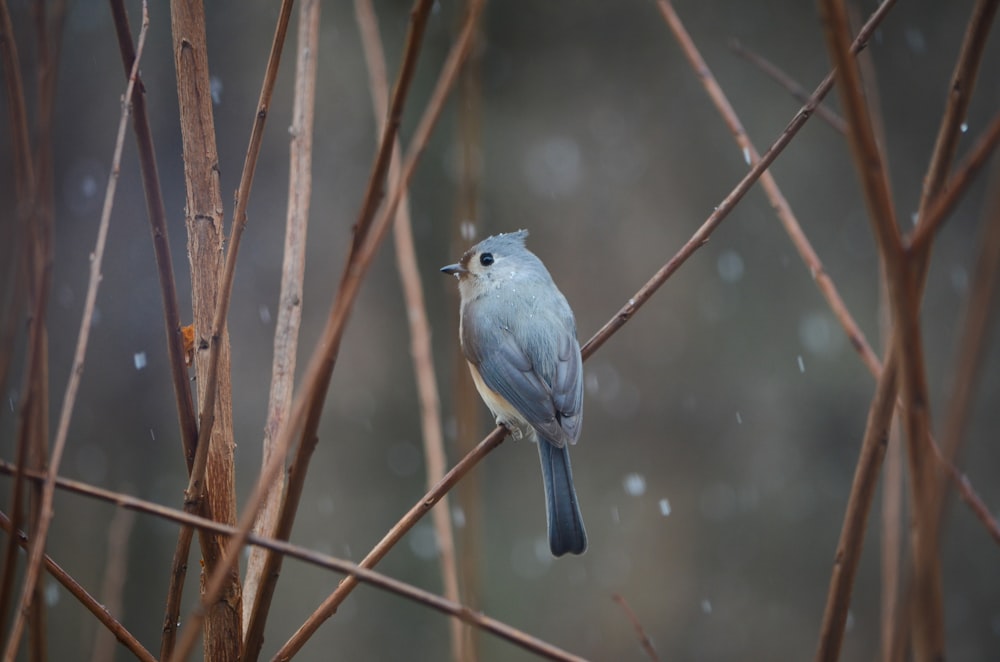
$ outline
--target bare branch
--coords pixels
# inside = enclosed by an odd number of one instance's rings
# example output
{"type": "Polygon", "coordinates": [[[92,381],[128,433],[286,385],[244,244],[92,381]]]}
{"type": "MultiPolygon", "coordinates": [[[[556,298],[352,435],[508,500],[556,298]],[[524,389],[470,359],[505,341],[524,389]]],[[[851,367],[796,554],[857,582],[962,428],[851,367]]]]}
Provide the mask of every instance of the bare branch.
{"type": "Polygon", "coordinates": [[[149,22],[147,8],[143,3],[143,21],[138,42],[137,53],[122,102],[122,108],[109,177],[94,251],[91,256],[90,276],[73,363],[66,389],[45,483],[43,487],[38,519],[30,545],[29,554],[21,595],[3,657],[5,662],[14,662],[44,555],[45,542],[53,515],[52,506],[55,480],[65,447],[69,427],[84,366],[97,293],[101,278],[101,270],[120,167],[133,90],[149,22]]]}

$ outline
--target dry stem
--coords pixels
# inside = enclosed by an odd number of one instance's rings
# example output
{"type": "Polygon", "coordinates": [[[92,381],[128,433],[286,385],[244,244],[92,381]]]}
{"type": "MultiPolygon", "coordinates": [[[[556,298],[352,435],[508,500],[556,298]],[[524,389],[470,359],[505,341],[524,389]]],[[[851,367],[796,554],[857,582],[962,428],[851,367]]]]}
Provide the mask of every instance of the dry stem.
{"type": "MultiPolygon", "coordinates": [[[[43,558],[46,571],[85,607],[120,642],[138,659],[143,662],[155,662],[156,658],[117,620],[111,614],[108,608],[91,595],[46,553],[43,558]]],[[[0,511],[0,527],[12,537],[23,550],[29,546],[29,540],[23,532],[13,529],[10,519],[0,511]]],[[[29,477],[39,483],[45,480],[45,473],[35,472],[29,477]]],[[[1,469],[7,473],[15,473],[17,469],[3,462],[1,469]]],[[[64,487],[60,478],[56,478],[57,487],[64,487]]]]}
{"type": "MultiPolygon", "coordinates": [[[[464,622],[491,633],[529,651],[550,659],[561,660],[580,660],[580,658],[476,611],[395,579],[345,560],[323,554],[282,541],[249,534],[235,527],[140,499],[133,496],[97,487],[78,481],[57,477],[55,483],[61,489],[113,504],[120,508],[148,514],[192,528],[228,537],[245,536],[245,541],[316,566],[348,575],[362,582],[460,619],[464,622]]],[[[75,595],[91,610],[101,610],[94,600],[85,594],[80,595],[71,588],[75,595]]],[[[28,470],[23,473],[27,479],[37,482],[45,481],[45,473],[28,470]]],[[[11,475],[19,470],[13,465],[0,460],[0,473],[11,475]]],[[[127,632],[106,614],[100,620],[127,636],[127,632]]],[[[141,645],[132,651],[143,660],[153,660],[152,655],[141,653],[141,645]]],[[[0,526],[6,526],[5,521],[0,515],[0,526]]]]}
{"type": "MultiPolygon", "coordinates": [[[[277,435],[286,423],[291,404],[301,319],[305,254],[312,184],[311,165],[320,15],[319,0],[306,0],[300,4],[296,74],[290,149],[289,196],[279,306],[275,331],[272,377],[262,456],[262,471],[276,451],[277,435]]],[[[283,557],[255,546],[251,549],[244,589],[245,596],[243,617],[245,630],[244,661],[256,660],[263,642],[263,631],[283,557]]],[[[279,529],[279,516],[284,487],[284,474],[279,473],[271,487],[253,529],[255,533],[286,540],[290,533],[279,529]]]]}
{"type": "Polygon", "coordinates": [[[46,479],[43,485],[38,517],[29,547],[29,556],[20,598],[3,657],[5,662],[12,662],[16,655],[42,563],[46,538],[53,515],[54,479],[58,472],[65,446],[70,422],[83,370],[97,293],[101,278],[101,269],[120,166],[132,94],[149,22],[147,8],[143,3],[143,21],[138,42],[137,53],[122,102],[122,109],[107,188],[94,251],[91,256],[90,276],[73,363],[65,393],[46,479]]]}
{"type": "MultiPolygon", "coordinates": [[[[411,350],[420,406],[421,427],[426,461],[426,477],[428,490],[441,480],[445,473],[447,464],[443,438],[437,382],[433,362],[430,331],[412,232],[408,197],[405,193],[401,199],[393,226],[397,261],[411,337],[411,350]]],[[[369,86],[372,96],[376,124],[382,133],[388,106],[388,80],[383,49],[376,16],[370,0],[355,0],[355,9],[369,74],[369,86]]],[[[454,539],[451,523],[451,509],[447,494],[441,498],[440,506],[430,512],[438,545],[444,597],[457,603],[460,598],[454,539]]],[[[449,622],[452,656],[456,662],[467,659],[463,652],[463,629],[461,621],[453,619],[449,622]]],[[[402,152],[397,138],[394,144],[388,179],[391,188],[399,188],[402,152]]]]}

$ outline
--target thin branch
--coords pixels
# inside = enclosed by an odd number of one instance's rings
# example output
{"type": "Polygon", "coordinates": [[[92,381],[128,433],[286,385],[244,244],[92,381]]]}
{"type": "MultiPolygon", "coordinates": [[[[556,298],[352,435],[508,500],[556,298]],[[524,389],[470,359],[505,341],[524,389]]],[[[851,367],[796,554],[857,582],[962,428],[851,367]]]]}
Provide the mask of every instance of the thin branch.
{"type": "MultiPolygon", "coordinates": [[[[780,221],[809,270],[817,286],[846,333],[852,345],[872,374],[877,377],[881,370],[881,363],[841,297],[833,281],[827,273],[770,171],[764,171],[760,177],[760,183],[780,221]]],[[[757,162],[760,157],[738,117],[670,2],[666,0],[659,0],[658,5],[665,20],[675,36],[685,55],[729,129],[738,145],[751,163],[757,162]]]]}
{"type": "MultiPolygon", "coordinates": [[[[232,229],[212,321],[207,376],[205,380],[205,397],[201,406],[200,419],[202,423],[199,432],[194,467],[207,460],[214,420],[213,413],[219,391],[218,386],[223,340],[235,275],[235,268],[242,237],[247,223],[246,212],[256,167],[262,143],[264,130],[279,66],[293,2],[289,0],[282,0],[252,128],[239,186],[236,195],[232,229]]],[[[194,470],[192,476],[192,488],[195,479],[194,470]]]]}
{"type": "Polygon", "coordinates": [[[941,451],[936,444],[932,444],[935,457],[963,499],[996,543],[1000,546],[1000,526],[988,507],[974,490],[968,477],[957,470],[955,466],[943,456],[941,451]]]}
{"type": "Polygon", "coordinates": [[[101,269],[120,166],[132,94],[149,23],[147,8],[144,1],[142,26],[139,36],[136,61],[133,66],[122,102],[122,109],[107,188],[95,248],[91,258],[91,270],[73,365],[67,385],[47,475],[43,488],[39,517],[31,544],[21,596],[4,654],[4,662],[12,662],[16,655],[31,599],[42,563],[46,538],[53,513],[54,478],[57,474],[65,447],[68,430],[83,369],[97,292],[101,278],[101,269]]]}
{"type": "MultiPolygon", "coordinates": [[[[990,195],[985,207],[980,235],[977,244],[981,247],[970,280],[971,286],[965,302],[959,329],[954,371],[951,380],[950,396],[943,425],[941,451],[934,447],[949,473],[954,474],[953,464],[964,439],[975,392],[979,382],[996,314],[995,303],[1000,282],[1000,187],[1000,167],[995,167],[988,188],[990,195]]],[[[939,537],[946,498],[944,476],[938,475],[931,486],[933,493],[927,497],[933,511],[931,520],[935,537],[939,537]]],[[[964,485],[963,481],[957,483],[959,489],[964,485]]]]}
{"type": "MultiPolygon", "coordinates": [[[[91,595],[47,554],[43,556],[46,571],[72,595],[120,642],[138,659],[144,662],[156,662],[156,658],[117,620],[111,614],[105,606],[91,595]]],[[[29,547],[29,540],[23,532],[13,530],[10,519],[0,511],[0,527],[12,537],[23,550],[29,547]]],[[[3,462],[2,470],[7,473],[13,473],[17,469],[3,462]]],[[[45,479],[44,473],[37,473],[31,478],[40,483],[45,479]]],[[[60,478],[56,478],[57,486],[62,487],[60,478]]]]}
{"type": "MultiPolygon", "coordinates": [[[[300,5],[297,56],[290,149],[289,196],[278,314],[275,329],[272,374],[262,456],[262,471],[276,452],[277,437],[287,420],[292,400],[301,319],[306,242],[312,185],[311,167],[321,4],[316,0],[304,0],[300,5]]],[[[244,589],[244,660],[252,662],[258,658],[263,642],[264,627],[284,557],[255,546],[250,552],[244,589]]],[[[285,484],[283,473],[279,473],[269,490],[254,527],[254,533],[287,539],[288,535],[279,529],[280,508],[285,484]]]]}
{"type": "MultiPolygon", "coordinates": [[[[426,461],[426,479],[428,489],[440,481],[445,474],[447,462],[444,446],[437,381],[433,363],[431,337],[421,279],[414,246],[408,196],[404,192],[393,224],[397,261],[411,337],[411,350],[420,406],[421,427],[426,461]]],[[[369,74],[369,88],[372,96],[375,121],[382,131],[388,108],[388,80],[377,18],[370,0],[355,0],[355,10],[369,74]]],[[[460,598],[454,539],[451,523],[451,509],[447,493],[442,498],[439,507],[430,511],[438,547],[444,596],[457,603],[460,598]]],[[[460,621],[450,620],[452,658],[457,662],[463,661],[463,628],[460,621]]],[[[393,158],[390,164],[388,180],[391,188],[399,188],[401,152],[398,139],[394,143],[393,158]]]]}
{"type": "Polygon", "coordinates": [[[34,171],[24,91],[13,25],[6,0],[0,0],[0,58],[6,83],[6,93],[14,166],[15,183],[19,216],[25,213],[32,201],[34,188],[33,181],[34,171]]]}
{"type": "MultiPolygon", "coordinates": [[[[937,536],[937,506],[934,502],[938,472],[930,458],[922,457],[935,447],[930,435],[927,386],[921,351],[919,317],[919,294],[899,302],[898,314],[901,331],[900,351],[903,356],[904,393],[909,406],[907,420],[911,451],[910,463],[914,510],[914,598],[910,629],[916,659],[920,662],[941,659],[944,655],[944,625],[941,568],[937,536]]],[[[973,8],[951,80],[946,104],[934,149],[925,177],[918,215],[921,224],[943,189],[953,161],[984,53],[986,43],[1000,0],[978,0],[973,8]]],[[[913,263],[912,288],[919,291],[925,279],[930,251],[929,245],[923,251],[909,253],[913,263]]]]}
{"type": "MultiPolygon", "coordinates": [[[[796,100],[804,104],[809,98],[809,92],[771,61],[745,47],[739,40],[733,39],[729,44],[731,50],[755,66],[777,83],[796,100]]],[[[821,105],[816,108],[816,113],[819,118],[825,121],[841,135],[846,135],[847,126],[843,119],[834,111],[821,105]]]]}
{"type": "MultiPolygon", "coordinates": [[[[434,127],[463,62],[469,53],[478,19],[483,7],[484,2],[475,2],[470,8],[464,24],[444,64],[428,103],[415,131],[403,165],[398,185],[393,190],[387,202],[371,226],[371,237],[361,249],[356,260],[349,263],[343,285],[343,297],[338,299],[330,320],[331,342],[329,346],[336,352],[363,277],[387,232],[434,127]]],[[[276,654],[276,658],[283,659],[292,656],[320,625],[335,612],[338,605],[353,589],[357,582],[347,578],[341,584],[307,620],[276,654]]],[[[315,414],[309,416],[300,441],[299,451],[311,440],[315,441],[315,431],[322,402],[320,398],[310,403],[315,414]]],[[[391,533],[362,562],[363,567],[372,567],[406,531],[402,531],[394,541],[388,543],[391,533]]],[[[323,391],[315,393],[313,397],[325,392],[325,385],[323,391]]]]}
{"type": "MultiPolygon", "coordinates": [[[[685,260],[707,241],[709,236],[763,172],[791,140],[811,114],[815,106],[832,87],[833,78],[831,74],[825,79],[809,102],[799,112],[775,143],[673,258],[662,267],[611,320],[604,325],[582,348],[583,358],[587,358],[623,326],[685,260]]],[[[331,615],[353,588],[354,583],[349,577],[316,611],[275,656],[275,660],[286,660],[299,649],[306,639],[318,628],[320,623],[331,615]]],[[[361,564],[366,567],[366,563],[374,564],[417,522],[426,510],[421,504],[428,501],[432,504],[448,489],[435,490],[428,493],[373,549],[361,564]]],[[[873,15],[855,41],[855,48],[861,49],[892,4],[892,0],[887,0],[873,15]]],[[[498,428],[470,454],[465,457],[448,475],[462,467],[463,473],[472,467],[480,458],[479,454],[487,442],[497,436],[497,441],[487,448],[486,453],[499,443],[504,429],[498,428]],[[475,460],[466,463],[475,454],[475,460]]]]}
{"type": "MultiPolygon", "coordinates": [[[[235,275],[235,268],[241,241],[247,222],[246,211],[263,138],[263,134],[275,84],[293,2],[289,0],[282,0],[255,115],[236,199],[231,234],[212,319],[206,377],[204,383],[204,399],[201,405],[199,433],[195,458],[189,482],[188,495],[200,494],[201,474],[208,461],[217,399],[220,394],[219,377],[223,369],[223,354],[227,352],[226,326],[235,275]]],[[[195,617],[189,620],[175,651],[170,655],[171,659],[183,660],[190,654],[210,606],[216,603],[222,591],[226,591],[230,608],[240,611],[239,605],[230,603],[239,600],[240,586],[238,572],[235,568],[238,556],[223,556],[215,567],[208,566],[207,570],[218,581],[214,596],[205,595],[195,617]]],[[[242,647],[242,638],[237,630],[235,646],[238,652],[242,647]]]]}
{"type": "MultiPolygon", "coordinates": [[[[820,84],[808,101],[798,112],[779,137],[750,169],[740,182],[722,201],[715,210],[677,254],[658,271],[581,349],[584,358],[588,357],[599,348],[638,311],[659,288],[696,250],[706,243],[711,233],[723,221],[813,114],[815,109],[832,88],[834,83],[834,73],[830,72],[820,84]]],[[[884,0],[859,32],[851,46],[851,53],[857,53],[865,46],[879,24],[895,4],[895,0],[884,0]]]]}
{"type": "Polygon", "coordinates": [[[963,133],[962,128],[976,83],[986,44],[1000,2],[996,0],[977,0],[969,21],[949,87],[947,102],[928,170],[923,181],[923,188],[918,218],[922,218],[930,208],[942,191],[955,156],[959,139],[963,133]]]}
{"type": "Polygon", "coordinates": [[[653,662],[659,662],[659,657],[652,643],[638,618],[625,599],[620,595],[616,593],[611,598],[621,607],[626,617],[633,626],[639,639],[640,644],[649,659],[653,662]]]}
{"type": "Polygon", "coordinates": [[[971,182],[992,154],[1000,140],[1000,113],[998,113],[979,138],[957,171],[934,199],[924,217],[909,238],[909,252],[916,254],[923,254],[928,250],[930,241],[962,197],[971,182]]]}
{"type": "MultiPolygon", "coordinates": [[[[133,511],[120,509],[115,511],[110,523],[108,532],[107,551],[105,560],[104,577],[101,590],[101,602],[104,610],[110,613],[124,613],[123,602],[124,589],[128,575],[128,549],[135,516],[133,511]]],[[[92,662],[101,662],[114,659],[114,641],[109,630],[99,629],[96,633],[91,658],[92,662]]]]}
{"type": "MultiPolygon", "coordinates": [[[[147,514],[185,526],[231,538],[243,535],[247,542],[305,562],[312,565],[347,575],[359,581],[452,616],[510,642],[528,651],[550,659],[577,661],[582,659],[543,641],[478,612],[424,590],[345,560],[323,554],[283,541],[248,534],[235,527],[137,498],[133,496],[104,489],[78,481],[57,477],[54,482],[58,488],[113,504],[120,508],[147,514]]],[[[27,470],[23,473],[27,479],[38,482],[46,480],[43,472],[27,470]]],[[[12,475],[19,469],[9,463],[0,460],[0,473],[12,475]]],[[[148,654],[136,653],[144,660],[154,659],[148,654]]],[[[79,598],[90,608],[88,602],[93,598],[79,598]]],[[[0,516],[0,527],[5,521],[0,516]]]]}
{"type": "Polygon", "coordinates": [[[871,405],[839,538],[826,606],[823,617],[818,648],[815,658],[817,662],[834,662],[838,659],[855,576],[860,558],[867,522],[888,438],[889,430],[896,401],[897,385],[897,361],[894,353],[888,359],[877,385],[871,405]]]}
{"type": "MultiPolygon", "coordinates": [[[[473,37],[472,51],[463,66],[457,86],[455,106],[456,118],[455,134],[458,178],[455,184],[453,210],[449,233],[449,254],[461,255],[474,238],[470,231],[480,217],[480,190],[483,171],[482,154],[483,144],[482,135],[483,103],[482,82],[483,38],[481,28],[473,37]]],[[[485,573],[483,569],[485,520],[482,490],[483,474],[474,471],[461,481],[452,496],[463,514],[462,526],[455,526],[456,546],[459,552],[459,585],[464,602],[474,608],[480,604],[485,573]]],[[[452,341],[450,353],[452,379],[450,397],[455,440],[454,451],[459,458],[473,448],[483,427],[484,411],[459,343],[452,341]]],[[[463,639],[463,662],[477,662],[480,658],[481,638],[478,630],[467,630],[463,639]]],[[[451,305],[446,328],[458,328],[458,288],[445,287],[451,305]]],[[[462,19],[470,9],[475,0],[462,0],[462,19]]]]}
{"type": "MultiPolygon", "coordinates": [[[[13,238],[20,240],[11,247],[18,254],[16,270],[26,276],[24,290],[29,293],[29,336],[21,391],[22,399],[18,414],[18,427],[15,455],[19,467],[23,466],[28,452],[28,439],[30,435],[29,410],[38,394],[36,377],[44,331],[43,319],[46,306],[46,287],[38,282],[35,260],[36,244],[36,230],[30,223],[35,200],[35,168],[33,160],[24,89],[12,20],[5,0],[0,0],[0,61],[3,67],[8,110],[8,118],[12,147],[16,202],[15,215],[16,231],[13,238]]],[[[6,623],[10,599],[13,595],[17,557],[16,541],[7,539],[0,574],[0,628],[6,623]]],[[[19,527],[23,509],[24,488],[22,479],[18,474],[11,487],[10,507],[15,527],[19,527]]],[[[18,307],[11,307],[11,316],[16,316],[18,307]]]]}
{"type": "MultiPolygon", "coordinates": [[[[181,320],[167,225],[165,205],[161,188],[151,129],[145,99],[145,89],[140,75],[137,79],[137,88],[133,95],[132,111],[137,150],[146,202],[161,294],[167,338],[168,359],[178,414],[182,448],[189,472],[193,463],[197,434],[197,425],[181,330],[181,320]]],[[[124,0],[109,0],[123,65],[127,76],[135,61],[135,53],[124,0]]]]}
{"type": "MultiPolygon", "coordinates": [[[[308,366],[300,395],[293,404],[292,412],[278,439],[272,458],[264,468],[245,507],[240,528],[243,534],[230,540],[228,559],[234,562],[256,515],[263,497],[283,464],[292,440],[301,425],[302,432],[296,456],[291,466],[279,524],[279,529],[290,531],[300,497],[312,452],[318,440],[317,431],[321,412],[338,351],[341,337],[364,275],[373,258],[398,203],[398,199],[385,208],[376,225],[379,230],[365,248],[359,233],[366,234],[374,208],[365,202],[355,228],[355,236],[335,302],[326,325],[308,366]]],[[[402,70],[394,92],[393,108],[402,104],[396,98],[406,95],[409,85],[403,78],[412,77],[413,67],[405,64],[419,53],[422,34],[430,9],[430,1],[418,0],[411,22],[402,70]]],[[[413,142],[418,146],[408,163],[409,173],[404,168],[404,181],[410,176],[443,104],[443,93],[432,97],[413,142]]],[[[199,629],[205,605],[211,604],[223,585],[225,568],[215,571],[206,583],[203,601],[188,620],[188,632],[199,629]]],[[[386,170],[379,165],[379,156],[370,180],[366,200],[383,185],[373,179],[384,179],[386,170]]],[[[185,643],[186,651],[193,645],[193,635],[187,635],[185,643]]],[[[388,146],[383,143],[380,154],[391,147],[391,139],[388,146]]],[[[438,87],[446,77],[444,71],[438,87]]],[[[457,52],[457,43],[451,54],[457,52]]]]}

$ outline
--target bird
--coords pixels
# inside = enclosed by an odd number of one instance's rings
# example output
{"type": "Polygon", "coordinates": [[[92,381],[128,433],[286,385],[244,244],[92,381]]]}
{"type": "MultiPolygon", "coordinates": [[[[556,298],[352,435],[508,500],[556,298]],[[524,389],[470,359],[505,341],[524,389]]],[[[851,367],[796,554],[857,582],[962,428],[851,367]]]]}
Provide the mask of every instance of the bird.
{"type": "Polygon", "coordinates": [[[461,301],[459,331],[461,346],[478,392],[495,417],[497,424],[505,426],[515,439],[526,438],[536,441],[540,458],[546,504],[548,542],[553,557],[583,554],[589,543],[573,481],[569,450],[579,439],[582,423],[583,389],[582,358],[572,309],[541,260],[524,245],[529,231],[521,230],[489,236],[466,251],[458,263],[445,266],[440,270],[457,278],[461,301]]]}

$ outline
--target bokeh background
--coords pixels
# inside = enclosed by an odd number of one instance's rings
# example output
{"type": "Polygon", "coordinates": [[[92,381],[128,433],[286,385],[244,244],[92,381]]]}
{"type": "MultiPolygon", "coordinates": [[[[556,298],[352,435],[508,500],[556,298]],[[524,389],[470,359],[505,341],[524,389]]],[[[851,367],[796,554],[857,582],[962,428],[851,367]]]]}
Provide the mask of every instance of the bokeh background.
{"type": "MultiPolygon", "coordinates": [[[[508,440],[475,471],[483,502],[454,508],[459,527],[475,512],[481,539],[479,607],[490,615],[592,660],[643,660],[636,633],[612,595],[626,598],[665,660],[807,659],[814,652],[835,547],[874,383],[831,314],[758,188],[642,310],[586,366],[586,426],[572,460],[591,545],[582,558],[549,558],[536,451],[508,440]]],[[[453,408],[457,355],[456,284],[436,271],[456,258],[454,224],[464,221],[476,237],[523,227],[575,310],[581,341],[589,337],[676,251],[748,169],[651,1],[630,2],[491,2],[483,18],[478,64],[482,92],[479,212],[456,220],[459,107],[449,104],[411,186],[413,224],[431,324],[451,461],[457,460],[453,408]]],[[[362,292],[337,366],[292,542],[357,561],[424,492],[424,470],[404,308],[390,242],[383,248],[362,292]]],[[[95,325],[62,473],[179,508],[186,480],[168,375],[160,300],[134,146],[129,144],[115,207],[95,325]]],[[[55,125],[56,257],[49,317],[53,413],[58,411],[76,336],[124,84],[109,12],[104,2],[70,2],[60,60],[55,125]]],[[[372,160],[375,136],[366,74],[351,2],[323,6],[312,196],[300,369],[311,352],[330,303],[372,160]]],[[[275,94],[239,262],[230,321],[240,501],[256,478],[268,389],[286,202],[294,40],[291,35],[275,94]]],[[[914,1],[896,6],[871,43],[899,217],[914,213],[971,2],[914,1]]],[[[814,2],[678,1],[677,8],[761,152],[777,136],[799,106],[728,47],[732,38],[768,57],[811,90],[830,68],[814,2]]],[[[846,142],[828,126],[813,118],[772,170],[845,300],[873,345],[879,347],[877,257],[846,142]]],[[[221,0],[207,5],[215,116],[228,224],[279,3],[221,0]]],[[[948,650],[953,661],[994,659],[1000,649],[1000,585],[996,547],[963,505],[952,505],[942,541],[948,650]]],[[[436,612],[362,586],[302,651],[300,660],[446,659],[448,621],[436,612]]],[[[950,393],[957,330],[974,263],[989,172],[970,191],[936,241],[923,313],[932,412],[938,420],[950,393]]],[[[152,3],[150,33],[142,68],[165,195],[182,307],[190,311],[180,136],[167,3],[152,3]]],[[[177,527],[140,515],[131,534],[123,622],[155,651],[177,527]]],[[[112,507],[59,493],[48,551],[93,592],[101,585],[112,507]]],[[[997,434],[1000,358],[994,341],[985,361],[962,461],[988,506],[1000,511],[997,434]]],[[[284,564],[263,654],[273,652],[332,589],[339,578],[293,561],[284,564]]],[[[871,659],[878,649],[879,533],[876,501],[853,599],[842,659],[871,659]]],[[[436,4],[401,136],[407,141],[457,29],[460,6],[436,4]]],[[[96,624],[62,589],[48,583],[52,659],[76,659],[91,646],[96,624]]],[[[378,567],[387,574],[440,592],[433,530],[422,523],[378,567]]],[[[960,150],[963,154],[1000,105],[997,38],[990,42],[960,150]]],[[[397,1],[376,3],[392,75],[397,68],[410,5],[397,1]]],[[[30,2],[11,1],[29,93],[34,87],[30,2]]],[[[0,409],[0,454],[9,460],[18,396],[14,379],[0,409]]],[[[484,634],[480,641],[482,660],[529,660],[528,654],[484,634]]],[[[0,193],[13,200],[9,128],[0,132],[0,193]]],[[[2,204],[0,217],[9,229],[14,205],[2,204]]],[[[492,428],[483,406],[481,433],[492,428]]]]}

